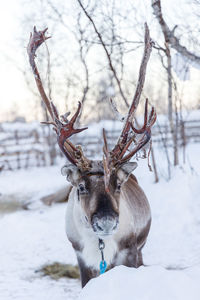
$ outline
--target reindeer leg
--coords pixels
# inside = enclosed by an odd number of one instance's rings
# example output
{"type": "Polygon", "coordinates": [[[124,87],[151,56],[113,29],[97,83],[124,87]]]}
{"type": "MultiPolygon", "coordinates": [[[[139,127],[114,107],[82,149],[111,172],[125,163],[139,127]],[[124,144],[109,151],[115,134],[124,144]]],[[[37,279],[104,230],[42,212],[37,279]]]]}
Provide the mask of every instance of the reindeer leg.
{"type": "Polygon", "coordinates": [[[132,267],[136,268],[139,267],[138,262],[138,252],[136,246],[132,246],[129,250],[128,248],[128,252],[126,256],[124,265],[128,267],[132,267]]]}
{"type": "Polygon", "coordinates": [[[143,258],[141,250],[138,250],[137,257],[137,267],[141,267],[139,266],[144,265],[143,262],[143,258]]]}
{"type": "Polygon", "coordinates": [[[97,271],[94,270],[86,266],[84,262],[80,257],[81,256],[77,256],[80,272],[81,276],[81,280],[82,288],[85,286],[90,279],[97,277],[97,271]]]}
{"type": "Polygon", "coordinates": [[[141,251],[142,247],[139,249],[138,250],[136,239],[132,236],[127,237],[129,238],[124,239],[121,243],[120,255],[116,257],[115,264],[113,265],[124,265],[124,266],[137,268],[142,265],[143,265],[142,253],[141,251]]]}

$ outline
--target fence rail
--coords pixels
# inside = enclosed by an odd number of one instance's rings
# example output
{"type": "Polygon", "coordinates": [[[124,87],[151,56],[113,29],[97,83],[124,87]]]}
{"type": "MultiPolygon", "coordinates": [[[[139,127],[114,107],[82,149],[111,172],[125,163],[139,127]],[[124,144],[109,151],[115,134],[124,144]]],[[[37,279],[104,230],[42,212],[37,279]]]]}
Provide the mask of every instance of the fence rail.
{"type": "MultiPolygon", "coordinates": [[[[49,127],[45,127],[37,123],[33,124],[24,123],[20,124],[12,123],[8,124],[0,124],[0,170],[12,170],[37,166],[44,166],[56,164],[58,158],[62,157],[62,154],[57,145],[56,141],[56,137],[53,131],[49,127]]],[[[179,146],[184,146],[192,142],[192,143],[196,142],[200,143],[200,120],[192,120],[183,122],[178,126],[177,137],[179,146]]],[[[75,136],[73,140],[74,143],[82,145],[86,153],[87,157],[92,158],[97,157],[102,150],[102,134],[96,134],[95,129],[94,130],[94,134],[87,134],[87,131],[82,134],[75,136]]],[[[168,147],[172,146],[171,134],[168,126],[164,124],[154,126],[152,134],[154,143],[162,145],[163,141],[168,147]]],[[[109,147],[111,148],[114,144],[120,132],[118,129],[106,130],[109,147]]]]}

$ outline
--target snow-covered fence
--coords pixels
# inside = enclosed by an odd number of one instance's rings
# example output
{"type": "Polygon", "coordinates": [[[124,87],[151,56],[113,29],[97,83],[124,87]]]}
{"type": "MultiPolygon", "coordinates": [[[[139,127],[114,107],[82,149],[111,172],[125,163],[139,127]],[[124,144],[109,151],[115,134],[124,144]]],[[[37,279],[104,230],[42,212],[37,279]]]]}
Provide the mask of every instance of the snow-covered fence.
{"type": "MultiPolygon", "coordinates": [[[[4,123],[0,124],[0,170],[11,170],[36,166],[41,166],[52,165],[56,163],[56,159],[62,155],[57,145],[55,133],[47,126],[43,126],[36,122],[32,123],[4,123]]],[[[88,158],[96,158],[102,156],[102,147],[103,143],[102,134],[102,127],[106,128],[109,149],[113,146],[120,132],[121,126],[121,122],[103,121],[99,123],[90,124],[89,129],[73,137],[72,139],[74,143],[82,145],[88,158]]],[[[185,146],[189,143],[196,142],[200,143],[200,120],[191,120],[180,122],[177,134],[178,142],[179,146],[185,146]]],[[[172,146],[172,142],[170,130],[165,121],[161,120],[161,122],[157,122],[153,129],[153,143],[162,146],[164,145],[168,147],[172,146]]]]}
{"type": "MultiPolygon", "coordinates": [[[[102,136],[102,129],[106,127],[106,133],[109,149],[113,147],[116,141],[119,136],[121,130],[122,124],[118,122],[105,121],[98,124],[94,124],[90,125],[88,131],[84,131],[80,135],[76,137],[76,142],[84,146],[85,146],[85,151],[88,151],[90,156],[93,156],[99,152],[102,152],[103,139],[102,136]]],[[[179,147],[185,146],[190,143],[200,143],[200,119],[198,120],[190,120],[179,122],[177,129],[177,137],[179,147]]],[[[167,120],[160,120],[160,122],[157,122],[152,129],[152,133],[153,143],[163,147],[163,144],[168,147],[172,147],[172,138],[169,126],[167,120]]]]}
{"type": "Polygon", "coordinates": [[[55,148],[56,142],[55,134],[47,127],[42,126],[36,122],[28,124],[28,123],[19,123],[5,123],[1,124],[0,129],[0,170],[11,170],[31,167],[34,166],[43,166],[55,164],[56,156],[61,153],[55,148]]]}
{"type": "MultiPolygon", "coordinates": [[[[186,121],[181,121],[178,126],[177,133],[178,145],[181,146],[187,145],[189,143],[200,143],[200,120],[190,120],[186,121]]],[[[167,146],[172,146],[172,139],[170,131],[169,125],[165,124],[166,125],[160,125],[159,127],[158,123],[153,129],[153,139],[154,143],[161,143],[164,139],[167,146]]]]}

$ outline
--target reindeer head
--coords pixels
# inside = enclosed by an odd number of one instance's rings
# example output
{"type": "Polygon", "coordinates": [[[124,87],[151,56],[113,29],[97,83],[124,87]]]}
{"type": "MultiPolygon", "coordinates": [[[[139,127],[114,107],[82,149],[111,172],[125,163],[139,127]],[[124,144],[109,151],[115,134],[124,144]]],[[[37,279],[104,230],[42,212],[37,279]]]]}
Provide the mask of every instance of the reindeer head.
{"type": "Polygon", "coordinates": [[[151,129],[156,119],[156,114],[153,107],[148,117],[148,99],[146,99],[144,118],[144,126],[140,129],[134,128],[134,115],[138,105],[144,83],[147,63],[151,52],[153,43],[150,37],[147,25],[145,23],[145,46],[144,53],[140,69],[138,82],[133,100],[128,111],[121,134],[114,148],[110,152],[107,143],[105,131],[103,131],[104,146],[103,149],[104,155],[102,161],[94,161],[87,159],[84,155],[80,146],[73,145],[69,140],[71,136],[80,132],[88,128],[75,129],[74,124],[80,112],[81,106],[80,101],[77,110],[70,120],[66,118],[70,115],[68,113],[60,117],[56,108],[48,98],[44,90],[36,64],[35,65],[36,49],[49,37],[45,37],[46,29],[38,32],[35,27],[32,35],[31,33],[29,44],[27,50],[31,67],[40,93],[53,120],[48,123],[53,125],[57,135],[57,141],[62,151],[71,164],[62,168],[62,174],[66,176],[73,186],[77,188],[78,201],[83,215],[91,226],[98,236],[107,236],[113,233],[117,230],[119,215],[119,209],[121,188],[137,165],[135,162],[128,162],[134,155],[147,144],[151,137],[151,129]],[[135,143],[134,147],[130,148],[133,143],[135,143]]]}
{"type": "Polygon", "coordinates": [[[82,171],[73,165],[64,166],[62,169],[62,175],[66,176],[67,180],[74,186],[77,188],[77,203],[80,207],[82,217],[83,217],[92,228],[97,235],[102,238],[110,235],[116,232],[119,221],[119,213],[120,197],[121,189],[131,173],[137,166],[137,163],[131,162],[126,163],[111,174],[108,189],[106,189],[104,179],[104,171],[102,161],[92,161],[91,163],[92,167],[90,171],[82,171]]]}

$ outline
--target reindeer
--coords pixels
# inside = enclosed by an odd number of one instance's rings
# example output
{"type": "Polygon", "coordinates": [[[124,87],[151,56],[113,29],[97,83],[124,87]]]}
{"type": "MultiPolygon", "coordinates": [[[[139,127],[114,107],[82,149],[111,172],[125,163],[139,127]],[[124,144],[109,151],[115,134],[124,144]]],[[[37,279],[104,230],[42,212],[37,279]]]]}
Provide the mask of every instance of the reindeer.
{"type": "Polygon", "coordinates": [[[69,138],[74,135],[88,128],[75,129],[74,125],[80,112],[81,107],[81,103],[79,102],[77,111],[70,120],[67,119],[68,113],[60,117],[56,108],[53,103],[49,100],[44,90],[40,76],[35,62],[36,50],[48,37],[45,36],[47,29],[38,32],[35,27],[33,33],[30,37],[28,48],[29,61],[40,93],[52,118],[52,122],[44,122],[53,125],[57,135],[57,140],[60,148],[70,163],[66,165],[62,168],[62,173],[72,185],[67,207],[66,222],[66,228],[67,236],[71,243],[76,253],[81,276],[82,286],[83,288],[89,280],[104,272],[106,268],[112,268],[118,265],[123,265],[137,268],[143,264],[142,255],[142,249],[145,244],[150,229],[151,219],[150,207],[147,199],[136,178],[132,173],[137,166],[137,162],[130,162],[130,159],[150,141],[151,137],[151,128],[156,120],[156,113],[154,107],[148,115],[148,98],[145,104],[144,123],[143,127],[139,129],[134,128],[134,115],[138,105],[144,83],[147,63],[149,59],[153,43],[150,37],[147,25],[145,23],[145,46],[143,58],[141,64],[138,82],[135,94],[127,114],[122,131],[116,144],[113,149],[109,152],[105,131],[103,129],[103,138],[104,142],[103,153],[104,151],[103,160],[90,160],[86,158],[80,146],[73,145],[69,138]],[[134,142],[135,144],[132,148],[130,147],[134,142]]]}

